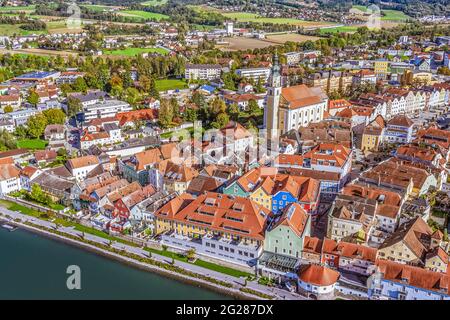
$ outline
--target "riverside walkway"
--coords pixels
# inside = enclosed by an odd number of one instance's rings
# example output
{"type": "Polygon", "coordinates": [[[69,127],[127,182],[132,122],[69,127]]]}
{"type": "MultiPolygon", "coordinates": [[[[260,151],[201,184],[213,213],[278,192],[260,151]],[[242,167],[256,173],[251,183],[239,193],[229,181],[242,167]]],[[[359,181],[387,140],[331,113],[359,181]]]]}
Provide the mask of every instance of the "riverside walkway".
{"type": "MultiPolygon", "coordinates": [[[[233,288],[238,289],[243,288],[247,288],[255,290],[265,294],[274,296],[280,300],[305,300],[306,298],[297,294],[289,292],[290,291],[273,287],[269,287],[259,284],[255,281],[248,281],[246,286],[243,285],[243,281],[242,279],[211,270],[192,264],[181,261],[175,260],[174,265],[194,273],[206,275],[213,278],[233,284],[233,288]]],[[[106,245],[110,245],[110,240],[94,235],[76,230],[72,227],[57,226],[55,223],[49,221],[43,220],[1,207],[0,208],[0,213],[11,217],[10,221],[12,222],[16,219],[19,219],[23,222],[30,222],[36,225],[48,228],[79,237],[84,236],[84,239],[100,244],[106,245]]],[[[113,242],[111,246],[114,248],[149,258],[149,252],[143,249],[143,248],[131,246],[120,242],[113,242]]],[[[151,258],[157,261],[171,263],[172,259],[158,254],[152,253],[151,258]]]]}

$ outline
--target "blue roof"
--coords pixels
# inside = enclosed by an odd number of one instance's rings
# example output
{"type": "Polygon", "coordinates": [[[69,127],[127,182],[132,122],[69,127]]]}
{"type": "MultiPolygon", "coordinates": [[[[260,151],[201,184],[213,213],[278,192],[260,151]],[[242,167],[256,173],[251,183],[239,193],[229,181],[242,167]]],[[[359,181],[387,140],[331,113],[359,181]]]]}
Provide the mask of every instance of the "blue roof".
{"type": "Polygon", "coordinates": [[[213,92],[215,91],[215,88],[209,85],[203,85],[199,88],[201,89],[212,93],[213,92]]]}
{"type": "Polygon", "coordinates": [[[53,71],[51,72],[42,71],[34,71],[36,72],[32,72],[20,75],[20,76],[15,77],[15,79],[28,79],[32,78],[37,79],[43,79],[52,75],[58,72],[53,71]]]}

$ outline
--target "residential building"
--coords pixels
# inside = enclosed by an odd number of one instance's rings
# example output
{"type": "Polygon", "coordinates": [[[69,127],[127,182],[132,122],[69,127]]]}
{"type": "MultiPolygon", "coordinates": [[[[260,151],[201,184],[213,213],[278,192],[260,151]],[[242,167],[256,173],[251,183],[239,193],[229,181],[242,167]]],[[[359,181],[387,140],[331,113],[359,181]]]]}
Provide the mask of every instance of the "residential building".
{"type": "Polygon", "coordinates": [[[172,200],[155,212],[156,222],[156,232],[161,236],[161,243],[170,246],[183,250],[195,249],[197,254],[205,255],[228,262],[247,265],[254,264],[262,252],[265,230],[272,215],[270,211],[247,198],[237,197],[215,193],[208,192],[194,199],[186,194],[177,197],[172,200]]]}
{"type": "Polygon", "coordinates": [[[214,80],[220,78],[222,67],[217,64],[187,64],[185,68],[185,80],[214,80]]]}
{"type": "Polygon", "coordinates": [[[67,161],[66,165],[73,177],[77,180],[75,181],[80,182],[87,178],[90,172],[94,170],[100,163],[97,157],[92,155],[87,155],[89,156],[85,156],[71,159],[67,161]]]}

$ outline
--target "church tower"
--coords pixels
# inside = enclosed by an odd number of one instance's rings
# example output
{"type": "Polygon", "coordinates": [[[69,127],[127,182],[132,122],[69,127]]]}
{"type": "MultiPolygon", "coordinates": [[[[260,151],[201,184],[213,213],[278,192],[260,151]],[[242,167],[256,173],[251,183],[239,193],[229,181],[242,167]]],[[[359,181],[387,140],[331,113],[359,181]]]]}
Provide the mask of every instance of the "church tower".
{"type": "Polygon", "coordinates": [[[269,84],[267,96],[267,102],[264,115],[265,125],[267,132],[268,139],[270,139],[278,136],[278,119],[279,105],[281,93],[282,86],[281,85],[281,73],[278,55],[276,51],[273,60],[273,65],[271,75],[269,79],[269,84]]]}

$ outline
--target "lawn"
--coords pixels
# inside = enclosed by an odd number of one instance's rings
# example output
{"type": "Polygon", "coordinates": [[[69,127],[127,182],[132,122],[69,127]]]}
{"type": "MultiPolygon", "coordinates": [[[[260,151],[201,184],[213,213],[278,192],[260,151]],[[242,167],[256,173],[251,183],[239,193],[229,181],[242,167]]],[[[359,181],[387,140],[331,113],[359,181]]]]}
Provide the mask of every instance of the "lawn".
{"type": "Polygon", "coordinates": [[[308,21],[291,18],[271,18],[263,17],[259,15],[251,13],[241,12],[230,12],[228,13],[221,13],[225,16],[231,19],[235,19],[240,22],[251,22],[262,23],[283,24],[300,25],[304,26],[313,25],[329,25],[334,23],[326,22],[322,22],[308,21]]]}
{"type": "Polygon", "coordinates": [[[136,20],[141,20],[154,19],[158,21],[169,18],[169,16],[162,14],[144,11],[138,10],[122,10],[124,11],[119,11],[118,14],[123,16],[125,17],[129,17],[136,18],[136,20]]]}
{"type": "Polygon", "coordinates": [[[98,12],[102,12],[106,10],[110,9],[113,7],[102,5],[92,5],[84,4],[80,6],[87,8],[91,11],[98,12]]]}
{"type": "MultiPolygon", "coordinates": [[[[202,267],[206,269],[211,270],[232,276],[237,277],[252,277],[253,275],[249,273],[213,263],[199,259],[198,259],[192,264],[202,267]]],[[[190,263],[185,255],[178,253],[173,252],[166,250],[159,250],[152,248],[147,247],[144,249],[150,252],[161,255],[170,258],[188,263],[190,263]]]]}
{"type": "Polygon", "coordinates": [[[179,79],[164,79],[160,80],[156,80],[156,89],[159,91],[163,91],[180,89],[184,89],[188,88],[188,87],[187,83],[183,80],[179,79]]]}
{"type": "Polygon", "coordinates": [[[147,0],[149,1],[142,2],[141,5],[148,6],[155,6],[162,5],[166,3],[167,3],[168,0],[147,0]]]}
{"type": "Polygon", "coordinates": [[[27,12],[34,11],[35,9],[35,5],[31,5],[27,6],[8,6],[0,7],[0,12],[27,12]]]}
{"type": "Polygon", "coordinates": [[[17,147],[20,148],[38,150],[43,150],[47,146],[48,142],[44,140],[38,139],[25,139],[17,141],[17,147]]]}
{"type": "Polygon", "coordinates": [[[82,225],[77,223],[71,222],[65,219],[51,216],[49,217],[44,213],[37,211],[11,201],[5,200],[0,200],[0,206],[4,207],[12,211],[17,211],[22,213],[26,215],[32,216],[44,220],[51,221],[66,227],[74,227],[78,231],[91,234],[108,240],[115,241],[135,246],[136,245],[131,242],[114,237],[102,231],[82,225]]]}
{"type": "Polygon", "coordinates": [[[339,33],[349,33],[356,32],[359,27],[357,26],[341,26],[343,27],[325,28],[321,28],[320,30],[320,34],[339,33]]]}
{"type": "MultiPolygon", "coordinates": [[[[403,12],[398,10],[381,10],[382,14],[381,20],[388,21],[404,21],[408,19],[411,19],[411,17],[407,15],[403,12]]],[[[366,13],[368,11],[368,7],[360,5],[354,5],[352,8],[366,13]]]]}
{"type": "Polygon", "coordinates": [[[125,48],[127,49],[110,50],[103,52],[106,54],[114,55],[119,56],[135,56],[144,53],[157,53],[163,55],[167,55],[168,51],[166,49],[160,48],[125,48]]]}
{"type": "Polygon", "coordinates": [[[0,24],[0,35],[5,36],[20,35],[24,36],[34,34],[44,34],[48,32],[45,30],[36,31],[26,30],[20,28],[20,25],[0,24]]]}

